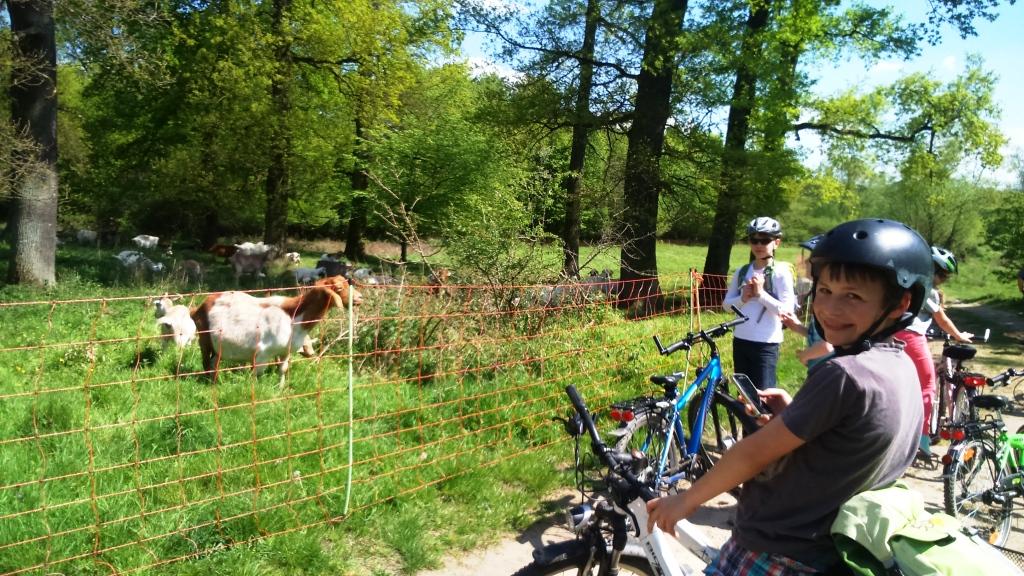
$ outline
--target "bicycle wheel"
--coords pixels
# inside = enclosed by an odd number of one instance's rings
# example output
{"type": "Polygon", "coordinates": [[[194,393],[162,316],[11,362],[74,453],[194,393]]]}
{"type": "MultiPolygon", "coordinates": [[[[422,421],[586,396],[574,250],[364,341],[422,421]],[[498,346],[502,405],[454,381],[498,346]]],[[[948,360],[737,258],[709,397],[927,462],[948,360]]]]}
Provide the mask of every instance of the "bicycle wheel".
{"type": "Polygon", "coordinates": [[[704,421],[701,425],[697,421],[701,396],[695,396],[688,406],[687,422],[692,435],[698,430],[702,430],[701,448],[708,456],[712,463],[718,459],[730,446],[758,428],[755,419],[747,414],[741,402],[730,397],[717,389],[704,421]]]}
{"type": "MultiPolygon", "coordinates": [[[[535,562],[515,572],[512,576],[574,576],[586,574],[591,575],[596,575],[598,571],[598,566],[592,567],[590,571],[583,573],[583,569],[590,558],[588,551],[581,549],[576,555],[564,557],[544,565],[539,565],[535,562]]],[[[619,562],[619,575],[650,576],[655,576],[646,558],[622,555],[619,562]]]]}
{"type": "MultiPolygon", "coordinates": [[[[674,434],[669,435],[669,421],[661,411],[653,412],[649,411],[637,413],[634,419],[627,423],[616,432],[619,437],[614,447],[618,451],[629,451],[635,449],[641,451],[649,458],[652,468],[656,467],[664,451],[667,439],[669,443],[665,469],[661,475],[665,476],[675,474],[682,470],[683,463],[682,452],[680,447],[679,440],[674,434]]],[[[661,487],[658,481],[659,488],[670,489],[674,486],[661,487]]],[[[641,478],[649,483],[653,479],[641,478]]]]}
{"type": "Polygon", "coordinates": [[[951,463],[945,466],[943,472],[944,504],[947,513],[959,519],[963,526],[976,529],[981,536],[993,545],[1000,546],[1005,543],[1009,535],[1012,516],[1012,498],[994,498],[992,492],[999,474],[999,466],[996,452],[983,442],[976,440],[968,440],[957,447],[951,463]]]}
{"type": "Polygon", "coordinates": [[[951,412],[950,423],[959,423],[971,418],[970,399],[978,395],[977,388],[967,387],[958,384],[954,390],[951,402],[951,412]]]}

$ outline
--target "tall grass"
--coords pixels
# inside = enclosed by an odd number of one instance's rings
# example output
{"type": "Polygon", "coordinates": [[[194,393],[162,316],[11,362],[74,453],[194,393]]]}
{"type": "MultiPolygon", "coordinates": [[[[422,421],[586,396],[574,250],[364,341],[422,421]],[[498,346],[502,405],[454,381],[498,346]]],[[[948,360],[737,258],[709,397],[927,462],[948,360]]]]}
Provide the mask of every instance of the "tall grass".
{"type": "MultiPolygon", "coordinates": [[[[0,307],[0,573],[30,572],[185,574],[396,574],[434,567],[454,550],[477,547],[534,521],[545,495],[570,484],[571,444],[551,418],[569,411],[562,388],[572,382],[598,412],[614,400],[652,391],[646,376],[683,368],[685,357],[659,358],[649,337],[678,338],[695,325],[695,319],[676,313],[633,322],[603,303],[559,314],[544,310],[502,315],[487,307],[483,298],[441,300],[387,290],[368,291],[350,358],[338,322],[330,321],[318,336],[331,346],[319,361],[294,361],[285,389],[277,389],[275,372],[256,377],[247,369],[223,371],[215,384],[197,374],[200,364],[195,346],[178,355],[159,349],[148,300],[166,291],[188,293],[190,288],[167,278],[154,283],[121,275],[108,251],[70,248],[60,251],[58,287],[45,292],[8,285],[0,289],[0,303],[35,301],[39,304],[0,307]],[[354,419],[348,424],[349,364],[353,369],[354,419]],[[353,436],[352,490],[347,488],[349,433],[353,436]]],[[[687,269],[703,267],[704,248],[659,244],[664,289],[682,292],[688,285],[687,269]]],[[[788,333],[779,368],[782,385],[795,391],[806,371],[794,358],[802,340],[788,333]]],[[[227,271],[208,259],[206,290],[233,286],[227,271]]],[[[726,338],[720,344],[727,372],[731,363],[731,345],[726,338]]],[[[733,268],[747,261],[744,247],[733,251],[733,268]]],[[[704,313],[703,325],[725,320],[728,316],[704,313]]],[[[779,257],[794,259],[798,249],[784,248],[779,257]]],[[[597,260],[593,268],[616,268],[613,262],[597,260]]]]}

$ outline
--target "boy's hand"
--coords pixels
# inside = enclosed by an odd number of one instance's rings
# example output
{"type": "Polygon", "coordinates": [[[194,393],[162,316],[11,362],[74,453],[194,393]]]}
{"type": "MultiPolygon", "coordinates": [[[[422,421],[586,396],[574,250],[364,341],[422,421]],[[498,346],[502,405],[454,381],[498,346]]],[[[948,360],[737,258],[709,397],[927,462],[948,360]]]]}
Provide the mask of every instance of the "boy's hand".
{"type": "Polygon", "coordinates": [[[689,503],[686,497],[687,492],[681,492],[676,494],[648,501],[646,505],[648,513],[647,529],[650,533],[655,525],[669,534],[674,535],[674,526],[681,519],[688,517],[696,510],[697,506],[689,503]]]}
{"type": "Polygon", "coordinates": [[[961,342],[969,343],[971,342],[974,335],[973,333],[967,332],[961,332],[960,334],[960,338],[957,339],[961,342]]]}
{"type": "Polygon", "coordinates": [[[792,401],[792,396],[785,390],[778,388],[769,388],[767,389],[758,391],[758,395],[762,401],[766,404],[773,414],[780,414],[792,401]]]}

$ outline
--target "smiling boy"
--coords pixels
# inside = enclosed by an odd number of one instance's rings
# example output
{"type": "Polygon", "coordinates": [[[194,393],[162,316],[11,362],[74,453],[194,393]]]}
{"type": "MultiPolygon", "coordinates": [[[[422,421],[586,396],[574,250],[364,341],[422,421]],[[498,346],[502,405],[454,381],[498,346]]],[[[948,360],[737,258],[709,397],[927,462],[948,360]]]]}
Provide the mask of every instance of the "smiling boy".
{"type": "Polygon", "coordinates": [[[826,234],[812,252],[813,312],[822,334],[836,349],[835,356],[813,370],[795,397],[777,388],[760,393],[777,417],[727,451],[721,460],[686,492],[648,502],[649,528],[656,524],[666,531],[709,499],[743,483],[734,531],[707,575],[768,574],[776,575],[845,573],[828,531],[840,506],[854,494],[888,484],[899,478],[913,461],[924,416],[914,366],[892,335],[915,316],[930,288],[932,272],[930,247],[916,232],[901,223],[875,219],[843,223],[826,234]]]}

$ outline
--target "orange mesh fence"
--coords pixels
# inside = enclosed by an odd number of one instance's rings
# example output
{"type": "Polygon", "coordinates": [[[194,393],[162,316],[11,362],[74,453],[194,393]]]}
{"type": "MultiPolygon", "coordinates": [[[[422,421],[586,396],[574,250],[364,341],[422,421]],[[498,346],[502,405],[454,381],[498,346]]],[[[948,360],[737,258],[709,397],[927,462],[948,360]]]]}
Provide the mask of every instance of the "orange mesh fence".
{"type": "MultiPolygon", "coordinates": [[[[459,476],[567,441],[550,417],[568,412],[563,387],[574,383],[595,408],[646,389],[646,374],[681,368],[682,360],[659,358],[649,341],[657,329],[678,336],[696,327],[703,304],[690,293],[702,280],[693,270],[689,276],[662,277],[658,294],[647,285],[616,282],[546,286],[360,286],[364,301],[351,312],[334,310],[319,323],[307,325],[313,347],[308,357],[293,353],[283,387],[272,358],[265,361],[268,374],[256,375],[252,362],[218,361],[216,377],[205,371],[195,342],[180,349],[159,334],[151,296],[0,304],[0,411],[0,574],[101,572],[130,573],[205,555],[223,548],[327,524],[459,476]]],[[[207,294],[189,294],[179,303],[195,308],[207,294]]]]}

